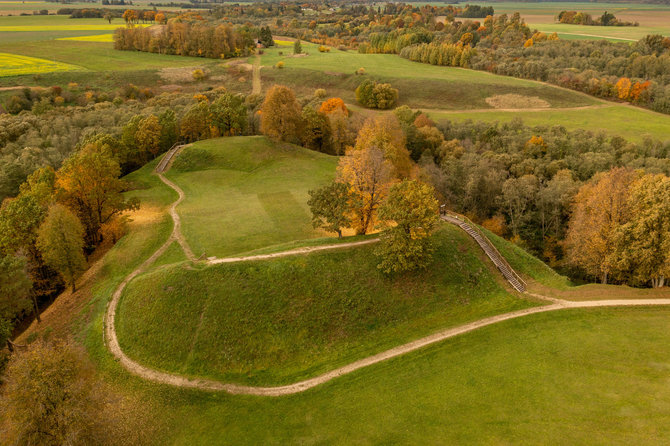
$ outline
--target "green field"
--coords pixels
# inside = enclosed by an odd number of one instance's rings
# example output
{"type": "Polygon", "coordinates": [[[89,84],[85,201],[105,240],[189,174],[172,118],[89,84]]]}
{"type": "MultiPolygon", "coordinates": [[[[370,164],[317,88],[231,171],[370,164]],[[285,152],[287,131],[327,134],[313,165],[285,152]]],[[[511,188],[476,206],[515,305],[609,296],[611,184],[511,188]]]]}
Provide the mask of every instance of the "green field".
{"type": "Polygon", "coordinates": [[[64,37],[57,39],[60,40],[86,41],[89,42],[102,42],[106,43],[113,42],[113,34],[100,34],[96,35],[91,35],[71,37],[64,37]]]}
{"type": "Polygon", "coordinates": [[[616,134],[639,143],[646,135],[664,142],[670,140],[670,116],[631,106],[613,104],[598,108],[575,110],[563,110],[555,111],[549,110],[538,112],[510,112],[498,111],[471,113],[466,112],[458,113],[441,113],[437,111],[429,111],[428,113],[434,120],[439,121],[449,120],[454,121],[463,121],[467,120],[493,122],[508,122],[516,118],[521,118],[526,125],[549,127],[559,125],[571,130],[582,129],[589,130],[596,133],[604,131],[610,134],[616,134]]]}
{"type": "Polygon", "coordinates": [[[264,88],[274,83],[282,83],[294,86],[302,92],[311,94],[315,88],[325,88],[331,94],[340,94],[346,101],[353,102],[353,91],[364,78],[369,77],[389,82],[400,91],[399,104],[405,104],[415,108],[432,108],[450,110],[458,110],[491,108],[484,99],[501,94],[515,94],[538,97],[547,101],[551,107],[570,107],[597,104],[598,100],[581,94],[530,81],[490,74],[485,72],[429,65],[414,62],[389,54],[363,54],[353,51],[340,51],[334,48],[328,53],[319,53],[316,45],[303,43],[303,48],[310,55],[302,57],[291,57],[291,50],[276,48],[268,49],[262,57],[264,88]],[[367,76],[357,76],[353,73],[360,68],[365,68],[367,76]],[[285,69],[271,69],[278,61],[284,61],[285,69]],[[284,56],[278,55],[279,51],[284,51],[284,56]]]}
{"type": "Polygon", "coordinates": [[[334,177],[337,158],[290,145],[276,146],[263,137],[237,137],[215,139],[194,143],[193,148],[204,150],[213,155],[213,161],[200,170],[181,172],[176,168],[166,174],[184,190],[186,198],[177,209],[182,219],[182,231],[197,257],[204,252],[208,256],[224,257],[291,241],[326,236],[325,232],[312,228],[309,208],[307,207],[308,191],[324,184],[334,177]]]}
{"type": "Polygon", "coordinates": [[[69,64],[36,58],[0,52],[0,77],[16,76],[40,73],[61,72],[66,71],[81,70],[81,68],[69,64]]]}

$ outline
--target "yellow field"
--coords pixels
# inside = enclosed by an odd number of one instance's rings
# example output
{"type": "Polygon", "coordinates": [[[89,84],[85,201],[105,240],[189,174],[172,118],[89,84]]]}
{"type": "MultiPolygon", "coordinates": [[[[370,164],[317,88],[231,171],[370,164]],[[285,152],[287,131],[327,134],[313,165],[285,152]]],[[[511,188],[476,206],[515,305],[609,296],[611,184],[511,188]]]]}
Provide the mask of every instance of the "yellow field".
{"type": "Polygon", "coordinates": [[[58,62],[49,61],[49,60],[18,55],[7,53],[0,53],[0,77],[12,76],[30,74],[64,71],[80,70],[81,68],[76,66],[58,62]]]}
{"type": "Polygon", "coordinates": [[[59,38],[55,40],[70,40],[75,41],[98,42],[113,42],[113,34],[101,34],[99,35],[82,36],[72,37],[59,38]]]}
{"type": "Polygon", "coordinates": [[[276,45],[279,46],[292,46],[294,43],[295,42],[282,40],[274,39],[273,39],[276,45]]]}

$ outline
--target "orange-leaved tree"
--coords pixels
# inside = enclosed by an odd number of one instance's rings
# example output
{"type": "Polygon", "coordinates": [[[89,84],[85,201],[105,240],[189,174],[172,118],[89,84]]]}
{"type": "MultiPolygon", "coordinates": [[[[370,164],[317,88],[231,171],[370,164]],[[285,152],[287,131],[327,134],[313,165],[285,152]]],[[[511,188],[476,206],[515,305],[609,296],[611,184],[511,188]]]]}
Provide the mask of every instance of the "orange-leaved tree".
{"type": "Polygon", "coordinates": [[[335,98],[330,98],[322,103],[319,109],[319,113],[328,114],[336,110],[340,110],[347,114],[348,114],[348,110],[344,102],[341,98],[333,97],[335,98]]]}

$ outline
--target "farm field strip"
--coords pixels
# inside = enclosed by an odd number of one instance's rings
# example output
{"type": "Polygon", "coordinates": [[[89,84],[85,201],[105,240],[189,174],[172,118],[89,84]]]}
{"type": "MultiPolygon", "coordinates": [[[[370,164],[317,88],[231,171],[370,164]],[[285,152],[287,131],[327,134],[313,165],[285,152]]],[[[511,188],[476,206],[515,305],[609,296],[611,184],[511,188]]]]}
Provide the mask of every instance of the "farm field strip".
{"type": "Polygon", "coordinates": [[[100,34],[96,35],[79,36],[71,37],[64,37],[58,38],[55,40],[72,41],[98,42],[105,43],[109,43],[113,42],[113,34],[100,34]]]}
{"type": "MultiPolygon", "coordinates": [[[[117,24],[86,24],[82,25],[76,24],[68,24],[66,25],[19,25],[15,26],[9,25],[0,25],[0,32],[24,32],[47,31],[86,31],[109,30],[114,30],[120,27],[124,27],[117,24]]],[[[144,27],[151,26],[148,24],[140,24],[136,26],[144,27]]]]}
{"type": "Polygon", "coordinates": [[[7,53],[0,53],[0,77],[40,73],[82,70],[82,68],[74,65],[37,58],[7,53]]]}

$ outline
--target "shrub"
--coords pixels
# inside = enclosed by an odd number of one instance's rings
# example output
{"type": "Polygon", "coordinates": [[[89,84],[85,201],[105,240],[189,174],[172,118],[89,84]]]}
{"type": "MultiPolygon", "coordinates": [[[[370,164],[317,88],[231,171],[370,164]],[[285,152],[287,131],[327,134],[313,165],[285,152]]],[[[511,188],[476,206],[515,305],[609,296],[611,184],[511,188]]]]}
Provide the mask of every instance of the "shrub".
{"type": "Polygon", "coordinates": [[[195,81],[200,81],[205,79],[207,77],[202,69],[197,69],[192,72],[192,76],[195,81]]]}
{"type": "Polygon", "coordinates": [[[362,67],[357,70],[356,70],[355,74],[358,75],[365,75],[366,73],[366,72],[365,68],[362,67]]]}
{"type": "Polygon", "coordinates": [[[276,68],[280,69],[284,68],[284,63],[283,61],[279,61],[275,66],[276,68]]]}
{"type": "Polygon", "coordinates": [[[398,96],[398,90],[391,87],[391,85],[387,83],[378,83],[372,80],[364,80],[355,91],[357,101],[362,105],[369,108],[388,109],[392,107],[397,102],[398,96]]]}
{"type": "Polygon", "coordinates": [[[314,93],[314,97],[321,99],[321,98],[325,98],[327,94],[326,90],[322,88],[318,88],[320,89],[316,89],[314,93]]]}
{"type": "Polygon", "coordinates": [[[323,45],[320,45],[318,49],[318,51],[323,53],[326,52],[330,52],[330,48],[323,45]]]}

